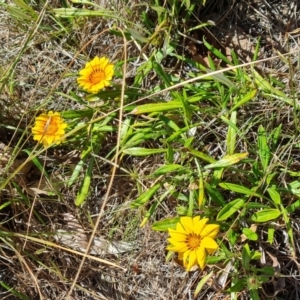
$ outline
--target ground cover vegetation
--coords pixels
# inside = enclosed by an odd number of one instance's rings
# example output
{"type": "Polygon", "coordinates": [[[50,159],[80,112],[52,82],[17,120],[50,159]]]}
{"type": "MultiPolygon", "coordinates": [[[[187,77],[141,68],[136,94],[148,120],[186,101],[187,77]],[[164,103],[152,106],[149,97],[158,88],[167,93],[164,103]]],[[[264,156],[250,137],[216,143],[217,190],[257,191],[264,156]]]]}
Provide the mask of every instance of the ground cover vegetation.
{"type": "Polygon", "coordinates": [[[0,226],[0,299],[295,299],[299,293],[299,209],[300,205],[299,122],[299,2],[295,1],[255,0],[251,1],[173,0],[126,1],[76,0],[1,0],[0,5],[0,226]]]}

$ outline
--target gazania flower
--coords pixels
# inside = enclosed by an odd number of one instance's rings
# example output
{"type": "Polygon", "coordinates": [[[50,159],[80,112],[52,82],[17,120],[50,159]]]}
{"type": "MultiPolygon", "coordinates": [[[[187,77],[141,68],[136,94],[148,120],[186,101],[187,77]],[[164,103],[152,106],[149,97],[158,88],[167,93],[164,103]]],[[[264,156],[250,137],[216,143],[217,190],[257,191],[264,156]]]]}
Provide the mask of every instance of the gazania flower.
{"type": "Polygon", "coordinates": [[[65,133],[65,129],[67,125],[61,117],[59,113],[50,111],[47,114],[43,113],[37,117],[36,117],[34,126],[32,129],[33,139],[38,141],[39,143],[43,143],[45,147],[55,142],[58,144],[62,141],[60,140],[65,133]]]}
{"type": "Polygon", "coordinates": [[[108,58],[104,57],[99,58],[97,55],[92,61],[86,63],[85,67],[79,72],[80,76],[77,79],[78,85],[88,92],[92,93],[96,93],[100,90],[109,85],[114,73],[114,65],[110,63],[108,58]]]}
{"type": "Polygon", "coordinates": [[[188,272],[193,266],[198,264],[202,270],[203,268],[204,270],[206,255],[215,252],[218,247],[218,245],[214,239],[218,233],[219,229],[219,225],[214,224],[210,224],[206,225],[209,219],[205,218],[201,219],[197,216],[193,218],[189,217],[181,217],[179,222],[177,224],[175,229],[168,229],[170,236],[168,240],[171,244],[167,246],[167,250],[178,252],[178,258],[183,261],[183,264],[188,272]]]}

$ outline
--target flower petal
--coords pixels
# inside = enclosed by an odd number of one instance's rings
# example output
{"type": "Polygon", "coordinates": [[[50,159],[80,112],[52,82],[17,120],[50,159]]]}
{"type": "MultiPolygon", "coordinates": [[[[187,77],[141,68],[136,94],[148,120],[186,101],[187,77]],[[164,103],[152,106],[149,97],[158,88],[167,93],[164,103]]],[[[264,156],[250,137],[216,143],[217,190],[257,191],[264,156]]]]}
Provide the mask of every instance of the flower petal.
{"type": "Polygon", "coordinates": [[[184,252],[188,251],[188,248],[186,244],[184,243],[174,243],[174,241],[170,241],[169,239],[170,245],[168,245],[166,249],[169,250],[176,252],[184,252]]]}
{"type": "Polygon", "coordinates": [[[200,234],[201,237],[203,238],[207,236],[208,236],[214,239],[217,235],[219,231],[219,228],[220,226],[216,224],[210,224],[206,225],[203,229],[200,234]]]}
{"type": "Polygon", "coordinates": [[[197,261],[196,250],[192,250],[189,255],[188,258],[187,272],[188,271],[193,267],[193,266],[197,264],[197,261]]]}
{"type": "Polygon", "coordinates": [[[183,233],[176,231],[174,232],[169,232],[170,235],[172,239],[173,239],[179,242],[185,242],[187,238],[187,235],[183,233]]]}
{"type": "Polygon", "coordinates": [[[189,257],[191,250],[186,250],[188,251],[183,252],[183,261],[184,265],[188,265],[189,257]]]}
{"type": "Polygon", "coordinates": [[[183,227],[187,234],[189,234],[194,232],[194,228],[193,221],[191,217],[182,217],[181,216],[180,221],[183,227]]]}
{"type": "Polygon", "coordinates": [[[184,234],[187,235],[187,233],[179,221],[176,226],[176,231],[184,234]]]}
{"type": "Polygon", "coordinates": [[[195,219],[194,217],[194,232],[198,235],[200,235],[202,231],[205,227],[205,226],[209,219],[208,218],[204,218],[200,220],[200,217],[199,219],[195,219]]]}
{"type": "Polygon", "coordinates": [[[204,247],[200,246],[196,251],[196,255],[198,263],[201,269],[203,270],[205,266],[206,252],[204,247]]]}
{"type": "Polygon", "coordinates": [[[204,247],[207,251],[210,255],[211,254],[217,250],[218,249],[218,245],[215,240],[209,237],[205,237],[201,242],[201,247],[204,247]]]}

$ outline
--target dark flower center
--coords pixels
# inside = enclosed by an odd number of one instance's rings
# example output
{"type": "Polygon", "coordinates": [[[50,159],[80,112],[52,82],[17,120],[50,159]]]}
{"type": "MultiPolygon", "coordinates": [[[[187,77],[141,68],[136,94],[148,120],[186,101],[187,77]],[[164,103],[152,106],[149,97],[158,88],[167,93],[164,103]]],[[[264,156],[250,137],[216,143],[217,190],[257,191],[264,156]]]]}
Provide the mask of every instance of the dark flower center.
{"type": "Polygon", "coordinates": [[[97,84],[104,80],[105,78],[105,72],[102,70],[97,69],[95,70],[91,73],[89,77],[89,81],[93,84],[97,84]]]}
{"type": "Polygon", "coordinates": [[[188,235],[186,241],[188,248],[192,250],[197,249],[200,245],[201,241],[201,237],[198,235],[194,233],[192,233],[188,235]]]}

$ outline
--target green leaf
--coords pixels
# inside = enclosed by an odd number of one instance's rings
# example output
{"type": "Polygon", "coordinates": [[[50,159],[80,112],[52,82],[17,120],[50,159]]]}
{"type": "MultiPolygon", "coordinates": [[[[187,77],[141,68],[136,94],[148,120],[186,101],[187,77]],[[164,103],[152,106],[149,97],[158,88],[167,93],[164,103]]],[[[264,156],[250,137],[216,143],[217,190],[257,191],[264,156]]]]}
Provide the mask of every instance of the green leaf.
{"type": "Polygon", "coordinates": [[[272,149],[274,152],[277,146],[281,131],[282,127],[282,122],[280,125],[273,130],[272,135],[272,149]]]}
{"type": "MultiPolygon", "coordinates": [[[[249,292],[250,296],[249,299],[254,300],[259,300],[261,299],[258,294],[258,289],[260,286],[261,285],[260,282],[257,282],[257,284],[248,284],[249,291],[250,293],[249,292]]],[[[255,281],[259,281],[259,279],[255,277],[255,278],[252,279],[251,276],[248,281],[248,283],[251,283],[255,281]]]]}
{"type": "Polygon", "coordinates": [[[205,284],[209,281],[214,274],[214,273],[212,270],[210,273],[202,277],[200,281],[197,285],[194,293],[194,299],[196,298],[202,289],[205,284]]]}
{"type": "MultiPolygon", "coordinates": [[[[179,126],[178,128],[178,125],[172,120],[163,115],[160,115],[159,118],[161,120],[170,128],[175,132],[179,131],[181,130],[179,126]]],[[[187,128],[182,128],[188,130],[188,128],[186,129],[187,128]]]]}
{"type": "Polygon", "coordinates": [[[166,191],[160,196],[158,201],[154,201],[150,208],[146,213],[140,225],[140,227],[143,227],[147,222],[150,218],[155,212],[157,208],[163,200],[171,194],[172,194],[173,190],[172,187],[171,189],[166,191]]]}
{"type": "Polygon", "coordinates": [[[242,253],[242,264],[244,269],[247,270],[249,269],[249,265],[251,258],[251,253],[250,248],[248,244],[246,244],[243,246],[242,253]]]}
{"type": "Polygon", "coordinates": [[[206,182],[205,184],[205,188],[207,192],[213,201],[217,204],[222,207],[227,204],[224,198],[220,192],[214,187],[210,185],[210,184],[206,182]]]}
{"type": "Polygon", "coordinates": [[[261,257],[261,252],[257,251],[251,251],[251,259],[254,260],[259,260],[261,257]]]}
{"type": "Polygon", "coordinates": [[[29,12],[17,7],[11,6],[11,5],[7,7],[8,12],[15,18],[20,20],[24,22],[25,21],[34,21],[36,20],[36,16],[33,15],[29,13],[29,12]]]}
{"type": "Polygon", "coordinates": [[[182,166],[178,164],[173,164],[169,165],[166,165],[162,166],[153,172],[153,175],[156,176],[164,175],[164,174],[176,171],[177,170],[182,170],[186,169],[182,166]]]}
{"type": "MultiPolygon", "coordinates": [[[[37,158],[39,157],[34,157],[32,160],[32,161],[39,170],[43,175],[44,176],[49,180],[50,180],[50,177],[46,171],[45,168],[44,164],[37,158]]],[[[21,150],[26,153],[29,157],[33,154],[32,153],[31,151],[27,149],[25,149],[21,150]]]]}
{"type": "MultiPolygon", "coordinates": [[[[117,100],[121,98],[122,91],[121,90],[116,88],[117,89],[100,91],[96,94],[95,95],[101,100],[107,100],[112,99],[117,100]]],[[[138,97],[142,97],[146,95],[144,94],[143,94],[133,89],[125,89],[124,94],[125,99],[129,99],[132,101],[138,97]]]]}
{"type": "Polygon", "coordinates": [[[175,97],[176,95],[176,99],[179,98],[182,104],[183,114],[186,126],[187,125],[191,123],[191,121],[190,123],[192,116],[192,110],[191,106],[188,101],[187,97],[186,92],[187,91],[183,90],[183,96],[181,96],[181,94],[173,92],[173,96],[175,97]]]}
{"type": "Polygon", "coordinates": [[[257,271],[259,270],[262,275],[268,275],[268,277],[270,277],[274,276],[275,272],[275,271],[274,267],[270,266],[266,266],[266,267],[261,268],[257,270],[257,271]]]}
{"type": "Polygon", "coordinates": [[[147,223],[149,219],[153,214],[156,210],[160,203],[159,201],[155,201],[151,206],[149,210],[146,212],[145,216],[142,221],[140,225],[140,227],[142,227],[147,223]]]}
{"type": "Polygon", "coordinates": [[[76,180],[80,174],[84,166],[85,160],[80,160],[74,169],[74,170],[71,176],[68,181],[68,184],[67,182],[68,187],[71,187],[76,180]]]}
{"type": "Polygon", "coordinates": [[[255,82],[263,91],[270,92],[274,89],[268,81],[261,76],[260,75],[260,74],[253,69],[252,70],[255,82]]]}
{"type": "Polygon", "coordinates": [[[125,142],[127,139],[132,133],[131,118],[126,118],[122,123],[120,135],[121,146],[125,144],[125,142]]]}
{"type": "Polygon", "coordinates": [[[157,63],[158,62],[153,61],[153,68],[154,70],[160,78],[164,83],[166,87],[172,86],[171,85],[171,83],[170,76],[167,74],[166,73],[162,67],[161,64],[157,63]]]}
{"type": "Polygon", "coordinates": [[[166,56],[172,53],[175,49],[175,45],[168,44],[166,51],[162,49],[160,50],[154,50],[153,53],[150,58],[137,69],[136,75],[133,86],[136,87],[140,87],[141,84],[144,79],[151,70],[152,72],[152,60],[154,60],[158,63],[160,63],[165,57],[166,56]]]}
{"type": "Polygon", "coordinates": [[[183,108],[183,105],[181,101],[175,100],[174,101],[158,103],[146,104],[141,105],[136,107],[131,113],[131,114],[138,115],[148,113],[158,112],[169,111],[181,108],[183,108]]]}
{"type": "MultiPolygon", "coordinates": [[[[223,73],[219,73],[215,74],[214,73],[215,70],[206,69],[207,73],[217,82],[227,86],[227,87],[236,89],[236,87],[234,83],[226,77],[223,73]]],[[[210,56],[209,57],[210,59],[210,56]]]]}
{"type": "Polygon", "coordinates": [[[71,119],[82,118],[86,118],[84,117],[90,118],[92,117],[94,113],[93,109],[87,109],[83,110],[73,110],[65,111],[61,112],[61,116],[65,119],[71,119]]]}
{"type": "Polygon", "coordinates": [[[230,202],[223,208],[221,210],[218,214],[217,217],[217,221],[222,221],[226,220],[236,212],[240,209],[244,207],[245,203],[246,202],[242,199],[238,198],[230,202]]]}
{"type": "Polygon", "coordinates": [[[227,190],[230,190],[239,193],[251,196],[262,197],[264,197],[263,196],[247,188],[240,185],[230,183],[226,183],[220,183],[219,186],[227,190]]]}
{"type": "Polygon", "coordinates": [[[81,4],[85,4],[97,6],[95,4],[90,1],[84,0],[71,0],[72,3],[81,4]]]}
{"type": "Polygon", "coordinates": [[[281,203],[281,199],[280,195],[273,186],[272,188],[268,188],[267,190],[271,198],[276,205],[280,205],[281,203]]]}
{"type": "Polygon", "coordinates": [[[243,231],[243,233],[247,238],[248,239],[254,241],[255,241],[259,238],[258,237],[257,233],[253,231],[249,228],[243,228],[242,233],[243,231]]]}
{"type": "Polygon", "coordinates": [[[232,65],[232,62],[222,53],[217,49],[215,48],[211,45],[204,40],[206,39],[203,39],[204,44],[206,48],[210,51],[216,56],[221,59],[226,63],[230,65],[232,65]]]}
{"type": "Polygon", "coordinates": [[[130,206],[133,208],[137,208],[143,205],[151,199],[151,198],[156,192],[160,187],[162,185],[159,183],[153,186],[149,189],[140,195],[137,199],[132,202],[130,206]]]}
{"type": "Polygon", "coordinates": [[[152,229],[156,231],[166,231],[170,228],[171,229],[176,229],[176,224],[179,222],[180,218],[181,217],[177,217],[173,218],[169,218],[156,222],[152,225],[152,229]]]}
{"type": "Polygon", "coordinates": [[[249,92],[240,99],[238,101],[233,107],[231,110],[232,113],[234,111],[238,108],[244,104],[248,102],[253,99],[256,95],[257,94],[257,90],[256,89],[249,92]]]}
{"type": "Polygon", "coordinates": [[[4,290],[8,291],[9,295],[13,296],[15,297],[9,297],[12,298],[24,300],[28,300],[32,299],[14,289],[12,286],[7,285],[4,281],[0,281],[0,287],[1,285],[3,289],[0,290],[4,291],[4,290]]]}
{"type": "Polygon", "coordinates": [[[168,12],[167,11],[167,9],[161,6],[157,5],[153,5],[149,6],[152,7],[150,8],[157,12],[162,13],[168,12]]]}
{"type": "Polygon", "coordinates": [[[295,196],[300,197],[300,181],[296,180],[297,181],[293,181],[289,183],[288,187],[288,191],[294,195],[297,195],[295,196]]]}
{"type": "Polygon", "coordinates": [[[275,229],[273,227],[269,227],[268,230],[268,237],[267,239],[268,243],[272,245],[274,241],[274,239],[275,229]]]}
{"type": "Polygon", "coordinates": [[[286,208],[287,213],[291,213],[295,212],[296,209],[300,208],[300,199],[297,200],[289,206],[286,208]]]}
{"type": "MultiPolygon", "coordinates": [[[[194,126],[192,127],[185,127],[180,129],[169,136],[166,140],[167,143],[170,143],[174,141],[175,140],[177,140],[179,136],[183,136],[181,137],[185,138],[183,133],[184,133],[194,128],[194,126]]],[[[186,143],[187,140],[185,140],[186,145],[187,144],[191,141],[190,140],[186,143]]],[[[187,148],[190,147],[185,145],[186,149],[187,148]]],[[[192,138],[193,140],[193,137],[192,138]]]]}
{"type": "Polygon", "coordinates": [[[55,13],[56,16],[64,18],[86,17],[99,16],[117,19],[121,20],[123,19],[119,16],[121,15],[113,14],[111,11],[103,9],[92,10],[88,9],[72,8],[59,8],[51,10],[55,13]]]}
{"type": "Polygon", "coordinates": [[[258,223],[265,222],[276,219],[277,218],[281,215],[281,212],[279,210],[275,209],[264,209],[264,210],[257,212],[252,215],[250,219],[255,222],[260,222],[258,223]]]}
{"type": "Polygon", "coordinates": [[[75,200],[75,204],[76,206],[80,206],[86,199],[88,195],[90,187],[91,180],[93,169],[94,164],[95,160],[94,157],[92,157],[89,164],[88,168],[82,183],[81,184],[80,188],[75,200]]]}
{"type": "Polygon", "coordinates": [[[204,169],[221,168],[227,167],[237,163],[248,156],[248,153],[238,153],[231,155],[227,155],[218,161],[211,164],[205,166],[204,169]]]}
{"type": "Polygon", "coordinates": [[[260,45],[261,39],[261,37],[258,37],[255,49],[253,56],[253,57],[252,61],[256,61],[259,55],[260,51],[259,52],[260,48],[261,44],[260,45]]]}
{"type": "Polygon", "coordinates": [[[136,30],[132,28],[127,28],[126,30],[133,38],[134,39],[143,43],[147,43],[149,39],[144,37],[145,36],[143,36],[136,30]]]}
{"type": "MultiPolygon", "coordinates": [[[[148,133],[141,131],[143,132],[138,132],[129,138],[124,144],[124,148],[128,148],[133,147],[133,146],[142,144],[144,142],[148,139],[154,139],[161,136],[163,134],[160,132],[156,132],[148,133]]],[[[151,130],[150,127],[149,130],[151,130]]]]}
{"type": "Polygon", "coordinates": [[[238,234],[234,231],[231,229],[230,228],[227,232],[227,236],[229,243],[230,241],[230,243],[232,247],[235,243],[238,237],[238,234]]]}
{"type": "Polygon", "coordinates": [[[14,202],[12,201],[8,201],[3,203],[0,205],[0,211],[6,207],[12,204],[14,202]]]}
{"type": "MultiPolygon", "coordinates": [[[[239,292],[245,289],[246,280],[244,279],[238,279],[231,287],[227,289],[228,292],[235,293],[239,292]]],[[[233,299],[235,299],[234,297],[233,299]]]]}
{"type": "Polygon", "coordinates": [[[13,0],[14,3],[19,7],[25,10],[26,12],[26,10],[31,12],[32,13],[37,15],[37,13],[29,6],[22,0],[13,0]]]}
{"type": "Polygon", "coordinates": [[[267,138],[265,130],[263,126],[261,125],[259,126],[258,135],[258,152],[263,170],[266,171],[267,167],[268,167],[271,156],[271,153],[267,143],[267,138]]]}
{"type": "MultiPolygon", "coordinates": [[[[59,95],[65,98],[83,105],[86,105],[86,101],[85,101],[80,97],[73,92],[71,90],[69,94],[66,94],[62,92],[57,91],[56,90],[55,95],[59,95]]],[[[74,76],[72,73],[72,77],[74,76]]],[[[64,76],[67,77],[67,75],[64,76]]]]}
{"type": "Polygon", "coordinates": [[[197,157],[205,161],[210,163],[214,163],[215,161],[215,159],[209,156],[204,153],[197,150],[192,149],[194,148],[189,148],[189,150],[192,155],[197,157]]]}
{"type": "Polygon", "coordinates": [[[231,115],[230,122],[228,125],[228,128],[226,140],[226,144],[227,154],[229,155],[233,155],[235,151],[236,141],[236,140],[238,129],[236,126],[237,118],[237,113],[236,111],[232,111],[231,115]]]}
{"type": "MultiPolygon", "coordinates": [[[[266,93],[270,93],[279,97],[284,101],[287,103],[292,105],[293,101],[289,99],[283,91],[275,88],[271,85],[269,81],[268,81],[264,78],[257,72],[252,68],[253,75],[255,82],[259,87],[262,90],[266,93]]],[[[298,108],[298,105],[297,106],[298,108]]]]}
{"type": "Polygon", "coordinates": [[[138,156],[146,156],[154,154],[163,153],[167,152],[167,149],[151,149],[139,147],[132,147],[134,148],[130,148],[122,150],[122,153],[129,155],[138,156]]]}

